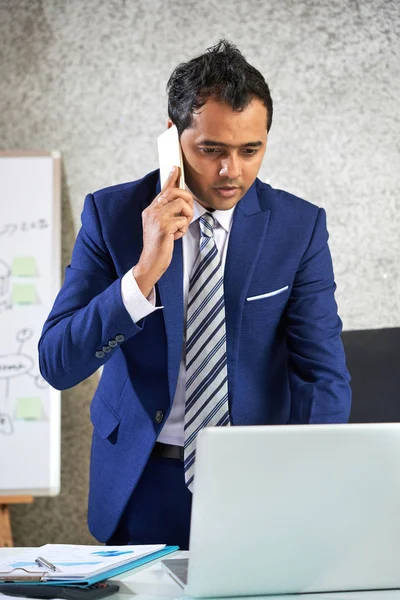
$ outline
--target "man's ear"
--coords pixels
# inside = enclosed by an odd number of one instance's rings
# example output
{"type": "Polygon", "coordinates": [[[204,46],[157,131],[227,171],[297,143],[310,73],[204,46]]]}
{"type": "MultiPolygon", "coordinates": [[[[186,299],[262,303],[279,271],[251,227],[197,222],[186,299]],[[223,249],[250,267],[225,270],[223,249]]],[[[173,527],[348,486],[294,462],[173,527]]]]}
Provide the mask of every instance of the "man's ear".
{"type": "Polygon", "coordinates": [[[167,127],[168,129],[172,127],[174,124],[170,118],[168,118],[167,125],[167,127]]]}

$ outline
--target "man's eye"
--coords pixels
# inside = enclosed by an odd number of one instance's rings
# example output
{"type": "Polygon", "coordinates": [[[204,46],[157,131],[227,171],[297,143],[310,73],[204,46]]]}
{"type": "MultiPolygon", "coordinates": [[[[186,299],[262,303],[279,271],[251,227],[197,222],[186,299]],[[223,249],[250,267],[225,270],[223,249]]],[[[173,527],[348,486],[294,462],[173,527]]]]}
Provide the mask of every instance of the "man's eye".
{"type": "Polygon", "coordinates": [[[243,151],[246,156],[253,156],[255,153],[256,155],[257,149],[244,149],[243,151]]]}
{"type": "Polygon", "coordinates": [[[200,148],[201,152],[205,154],[210,155],[220,153],[220,150],[216,148],[200,148]]]}

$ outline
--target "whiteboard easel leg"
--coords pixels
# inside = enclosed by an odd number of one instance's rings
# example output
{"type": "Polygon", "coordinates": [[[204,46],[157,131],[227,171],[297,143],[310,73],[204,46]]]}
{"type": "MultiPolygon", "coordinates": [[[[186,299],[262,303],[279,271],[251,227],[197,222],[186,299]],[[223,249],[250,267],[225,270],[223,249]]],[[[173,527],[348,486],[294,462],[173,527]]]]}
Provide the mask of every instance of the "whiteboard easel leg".
{"type": "Polygon", "coordinates": [[[12,535],[10,515],[8,505],[0,504],[0,547],[13,547],[13,540],[12,535]]]}
{"type": "Polygon", "coordinates": [[[33,496],[0,496],[0,547],[13,547],[13,539],[12,534],[11,521],[9,509],[9,505],[14,504],[28,504],[33,502],[33,496]]]}

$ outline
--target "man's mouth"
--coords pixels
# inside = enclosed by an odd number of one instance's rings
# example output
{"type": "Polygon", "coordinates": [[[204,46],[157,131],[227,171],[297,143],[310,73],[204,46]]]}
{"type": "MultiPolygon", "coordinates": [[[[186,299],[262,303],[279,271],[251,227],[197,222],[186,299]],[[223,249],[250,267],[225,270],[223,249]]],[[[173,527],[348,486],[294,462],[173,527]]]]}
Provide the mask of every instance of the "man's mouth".
{"type": "Polygon", "coordinates": [[[221,196],[225,197],[231,197],[235,195],[238,192],[239,188],[235,186],[220,186],[222,187],[217,187],[216,189],[221,196]]]}

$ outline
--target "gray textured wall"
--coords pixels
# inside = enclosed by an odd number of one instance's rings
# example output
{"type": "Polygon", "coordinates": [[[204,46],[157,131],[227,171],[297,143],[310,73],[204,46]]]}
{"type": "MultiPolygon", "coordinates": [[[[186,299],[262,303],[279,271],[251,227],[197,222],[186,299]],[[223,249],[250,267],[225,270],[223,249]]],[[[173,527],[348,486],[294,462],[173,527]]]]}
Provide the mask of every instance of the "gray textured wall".
{"type": "MultiPolygon", "coordinates": [[[[400,62],[399,58],[400,0],[255,0],[224,2],[213,0],[144,1],[126,0],[0,0],[0,149],[60,149],[63,156],[63,263],[68,264],[85,194],[114,183],[135,179],[157,166],[155,137],[163,131],[167,119],[165,85],[172,68],[225,37],[236,43],[248,59],[262,71],[270,85],[275,103],[275,116],[261,178],[327,208],[338,290],[337,298],[346,329],[400,326],[398,189],[400,184],[399,133],[400,62]]],[[[87,407],[97,381],[95,377],[63,394],[62,493],[58,499],[38,499],[33,507],[21,506],[12,510],[16,544],[37,544],[49,541],[82,542],[90,540],[85,523],[90,426],[87,407]]]]}

